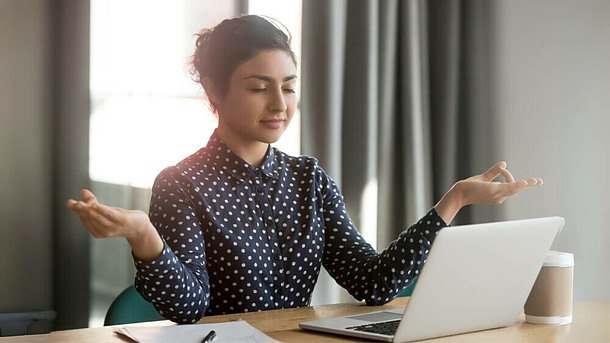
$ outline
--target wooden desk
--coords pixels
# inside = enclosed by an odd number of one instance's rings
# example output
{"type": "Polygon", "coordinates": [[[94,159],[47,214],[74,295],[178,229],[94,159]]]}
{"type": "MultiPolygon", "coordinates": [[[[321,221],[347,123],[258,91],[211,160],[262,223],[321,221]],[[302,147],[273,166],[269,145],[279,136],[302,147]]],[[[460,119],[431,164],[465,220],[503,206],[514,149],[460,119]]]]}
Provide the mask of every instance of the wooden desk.
{"type": "MultiPolygon", "coordinates": [[[[523,319],[518,323],[509,327],[428,340],[420,342],[470,342],[508,342],[512,343],[529,342],[588,342],[610,342],[610,302],[582,302],[574,304],[574,320],[572,324],[562,326],[546,325],[539,325],[524,323],[523,319]]],[[[358,304],[340,304],[324,305],[294,309],[274,310],[262,312],[226,315],[203,318],[199,323],[210,323],[228,321],[241,318],[275,339],[285,342],[364,342],[362,340],[301,330],[297,327],[299,322],[333,316],[355,314],[377,310],[405,306],[408,302],[408,298],[400,298],[384,306],[374,307],[369,307],[358,304]]],[[[0,342],[90,342],[94,343],[107,342],[126,342],[112,332],[112,327],[103,327],[62,331],[56,331],[49,335],[36,335],[4,338],[0,338],[0,342]]],[[[173,325],[168,321],[158,321],[131,325],[173,325]]]]}

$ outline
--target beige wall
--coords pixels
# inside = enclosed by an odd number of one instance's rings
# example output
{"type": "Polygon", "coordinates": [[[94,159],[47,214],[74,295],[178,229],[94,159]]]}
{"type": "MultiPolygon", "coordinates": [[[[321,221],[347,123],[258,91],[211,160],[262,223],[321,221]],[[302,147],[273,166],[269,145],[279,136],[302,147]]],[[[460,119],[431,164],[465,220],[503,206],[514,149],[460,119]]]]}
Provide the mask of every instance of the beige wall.
{"type": "Polygon", "coordinates": [[[495,34],[494,67],[494,102],[499,122],[501,157],[506,159],[517,177],[540,176],[546,181],[544,186],[526,193],[506,203],[506,215],[509,219],[556,215],[566,217],[566,225],[554,245],[555,249],[573,252],[575,256],[575,300],[610,300],[610,203],[608,199],[610,188],[610,148],[610,11],[610,2],[605,0],[589,0],[583,1],[561,0],[555,1],[503,0],[496,3],[494,23],[495,34]]]}
{"type": "Polygon", "coordinates": [[[50,96],[48,70],[50,59],[48,52],[50,38],[47,1],[0,1],[0,311],[39,309],[50,309],[52,296],[51,227],[50,198],[51,194],[50,141],[46,135],[50,124],[50,96]]]}

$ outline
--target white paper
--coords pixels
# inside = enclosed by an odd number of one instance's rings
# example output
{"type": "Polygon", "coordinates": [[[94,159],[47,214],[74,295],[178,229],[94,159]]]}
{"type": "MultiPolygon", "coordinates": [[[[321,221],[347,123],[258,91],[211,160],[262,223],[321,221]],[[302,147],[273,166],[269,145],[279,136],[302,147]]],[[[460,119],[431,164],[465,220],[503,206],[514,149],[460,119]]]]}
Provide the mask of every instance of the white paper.
{"type": "Polygon", "coordinates": [[[200,343],[205,336],[213,329],[216,333],[216,338],[212,341],[213,343],[234,342],[278,343],[280,343],[265,334],[243,320],[229,322],[208,324],[173,325],[175,326],[122,326],[114,329],[115,333],[123,335],[137,342],[144,343],[160,343],[171,342],[200,343]]]}

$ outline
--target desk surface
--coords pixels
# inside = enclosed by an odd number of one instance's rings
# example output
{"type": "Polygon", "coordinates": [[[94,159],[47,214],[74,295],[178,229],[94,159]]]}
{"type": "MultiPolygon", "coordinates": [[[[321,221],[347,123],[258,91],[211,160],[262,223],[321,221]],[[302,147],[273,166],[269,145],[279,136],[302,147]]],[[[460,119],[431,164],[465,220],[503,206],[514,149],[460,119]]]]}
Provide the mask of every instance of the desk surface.
{"type": "MultiPolygon", "coordinates": [[[[512,342],[610,342],[610,302],[580,302],[574,304],[573,323],[562,326],[529,324],[522,321],[508,327],[465,334],[428,340],[420,342],[512,342]]],[[[199,323],[210,323],[228,321],[241,318],[277,340],[287,342],[362,342],[362,340],[301,330],[297,327],[299,322],[334,316],[353,314],[404,306],[408,303],[408,298],[400,298],[384,306],[371,307],[358,304],[337,304],[323,305],[301,308],[226,315],[203,318],[199,323]]],[[[1,342],[9,341],[13,342],[126,342],[113,333],[113,327],[94,328],[70,330],[54,332],[50,335],[38,335],[4,338],[0,338],[1,342]]],[[[158,321],[131,325],[173,325],[168,321],[158,321]]]]}

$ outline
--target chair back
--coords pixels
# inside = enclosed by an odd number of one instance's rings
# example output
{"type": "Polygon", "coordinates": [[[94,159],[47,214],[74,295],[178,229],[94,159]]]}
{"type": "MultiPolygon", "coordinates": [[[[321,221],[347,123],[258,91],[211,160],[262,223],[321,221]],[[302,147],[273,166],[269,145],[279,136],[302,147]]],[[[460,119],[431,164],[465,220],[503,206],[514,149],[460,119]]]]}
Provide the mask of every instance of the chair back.
{"type": "Polygon", "coordinates": [[[417,282],[417,277],[415,277],[403,291],[398,294],[398,297],[410,297],[412,294],[417,282]]]}
{"type": "Polygon", "coordinates": [[[107,312],[104,323],[105,326],[151,321],[164,320],[164,319],[156,310],[152,304],[148,302],[138,293],[133,285],[131,285],[118,295],[111,305],[107,312]]]}

